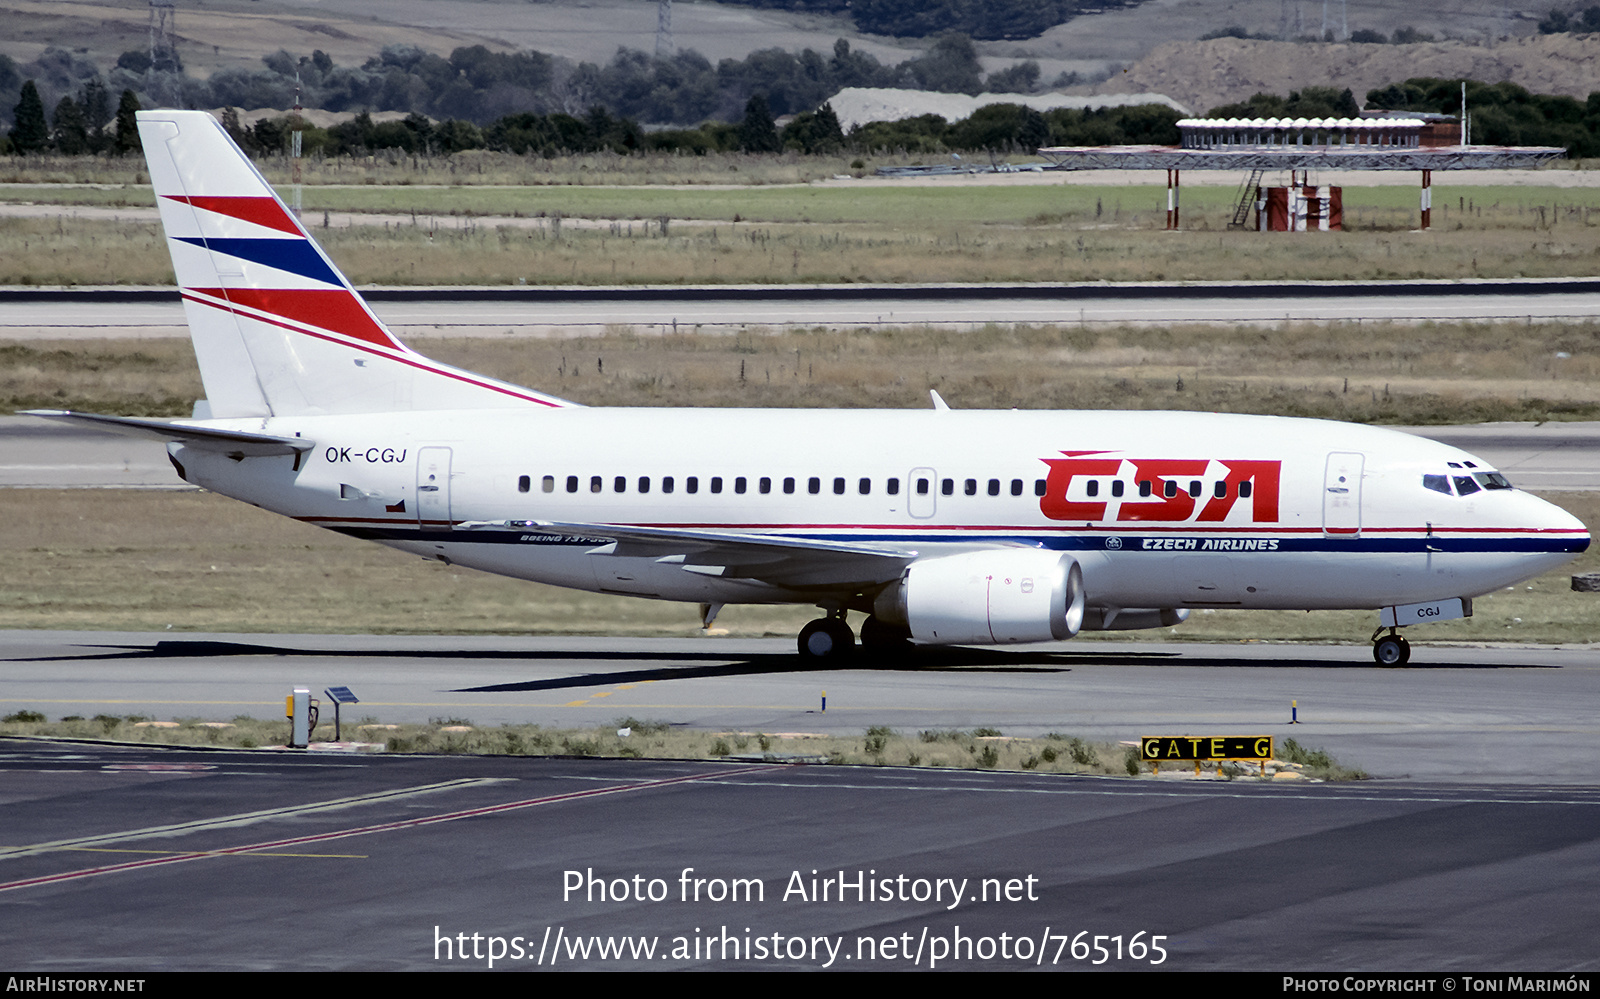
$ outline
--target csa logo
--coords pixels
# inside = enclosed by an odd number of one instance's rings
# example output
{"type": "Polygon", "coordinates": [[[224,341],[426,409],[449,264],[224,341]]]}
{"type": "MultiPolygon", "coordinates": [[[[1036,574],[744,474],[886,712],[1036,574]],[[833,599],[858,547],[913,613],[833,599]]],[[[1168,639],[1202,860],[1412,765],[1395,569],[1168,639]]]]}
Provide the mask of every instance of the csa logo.
{"type": "Polygon", "coordinates": [[[1122,538],[1113,536],[1105,539],[1105,548],[1112,550],[1120,550],[1123,546],[1122,538]]]}
{"type": "Polygon", "coordinates": [[[1042,459],[1050,468],[1039,509],[1047,518],[1060,521],[1169,522],[1219,523],[1226,521],[1242,499],[1251,524],[1278,523],[1280,462],[1275,460],[1125,459],[1094,451],[1062,451],[1063,457],[1042,459]],[[1074,488],[1076,479],[1089,480],[1074,488]]]}

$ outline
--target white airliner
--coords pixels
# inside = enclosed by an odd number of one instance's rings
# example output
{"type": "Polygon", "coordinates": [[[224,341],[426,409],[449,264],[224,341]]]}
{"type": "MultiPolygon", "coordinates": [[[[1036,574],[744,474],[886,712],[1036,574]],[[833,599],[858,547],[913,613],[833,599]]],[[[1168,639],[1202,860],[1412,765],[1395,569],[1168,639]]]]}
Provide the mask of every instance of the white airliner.
{"type": "Polygon", "coordinates": [[[1378,609],[1375,653],[1380,664],[1404,663],[1410,652],[1397,627],[1471,614],[1471,598],[1560,566],[1589,545],[1586,527],[1564,511],[1515,488],[1482,461],[1452,447],[1388,430],[1314,420],[1184,412],[954,411],[937,398],[929,411],[591,408],[434,362],[395,340],[215,120],[204,112],[141,111],[139,128],[206,390],[193,418],[174,422],[48,411],[40,414],[167,441],[173,465],[185,481],[315,525],[462,566],[579,589],[697,603],[706,626],[725,603],[813,603],[825,613],[799,633],[800,655],[818,660],[846,654],[856,643],[846,615],[859,611],[864,646],[1024,643],[1068,639],[1082,630],[1157,628],[1181,623],[1192,608],[1378,609]]]}

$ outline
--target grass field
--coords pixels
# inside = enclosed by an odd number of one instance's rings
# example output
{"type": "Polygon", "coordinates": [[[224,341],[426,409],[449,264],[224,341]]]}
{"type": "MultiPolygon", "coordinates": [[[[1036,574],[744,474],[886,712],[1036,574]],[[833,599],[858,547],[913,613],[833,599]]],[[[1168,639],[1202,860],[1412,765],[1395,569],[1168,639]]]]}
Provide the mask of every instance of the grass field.
{"type": "MultiPolygon", "coordinates": [[[[210,493],[85,490],[0,490],[0,555],[8,567],[0,586],[0,628],[160,631],[455,634],[580,634],[690,636],[700,633],[695,606],[558,589],[448,566],[330,533],[210,493]]],[[[1474,618],[1413,630],[1412,641],[1588,642],[1595,639],[1596,594],[1571,592],[1569,573],[1600,569],[1600,550],[1591,549],[1571,567],[1477,599],[1474,618]]],[[[1199,611],[1180,627],[1111,635],[1110,640],[1291,640],[1366,643],[1376,620],[1373,612],[1199,611]]],[[[806,607],[729,606],[716,622],[732,636],[792,638],[816,610],[806,607]]],[[[1600,495],[1564,492],[1547,496],[1591,525],[1600,524],[1600,495]]]]}
{"type": "MultiPolygon", "coordinates": [[[[1182,232],[1165,232],[1164,188],[1060,185],[905,186],[768,185],[717,190],[663,186],[306,186],[305,219],[342,269],[356,284],[648,284],[1343,279],[1588,276],[1600,269],[1600,189],[1438,186],[1433,230],[1417,233],[1416,191],[1401,186],[1347,190],[1343,233],[1291,235],[1225,231],[1234,192],[1222,187],[1186,188],[1182,232]],[[325,227],[332,212],[355,213],[356,225],[325,227]]],[[[60,206],[63,215],[0,217],[0,285],[171,284],[172,273],[155,219],[72,218],[71,207],[148,208],[153,198],[144,186],[68,187],[0,186],[0,202],[60,206]]]]}
{"type": "MultiPolygon", "coordinates": [[[[1400,424],[1600,418],[1600,320],[1568,324],[1287,324],[1280,326],[992,326],[966,332],[926,328],[858,330],[753,329],[735,334],[692,333],[644,337],[624,328],[575,339],[437,339],[422,347],[443,361],[593,405],[894,408],[927,406],[930,388],[962,408],[1157,409],[1246,412],[1400,424]]],[[[188,339],[17,342],[0,346],[0,409],[57,408],[151,416],[187,415],[203,392],[188,339]]]]}

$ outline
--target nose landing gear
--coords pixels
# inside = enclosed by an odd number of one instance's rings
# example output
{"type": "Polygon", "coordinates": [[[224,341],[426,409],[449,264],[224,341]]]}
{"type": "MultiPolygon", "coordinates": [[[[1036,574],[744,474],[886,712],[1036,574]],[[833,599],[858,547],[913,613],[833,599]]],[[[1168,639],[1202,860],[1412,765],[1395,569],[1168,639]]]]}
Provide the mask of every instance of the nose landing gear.
{"type": "Polygon", "coordinates": [[[1377,663],[1382,666],[1401,666],[1408,662],[1410,653],[1409,642],[1391,627],[1389,634],[1377,639],[1374,643],[1373,655],[1377,663]]]}

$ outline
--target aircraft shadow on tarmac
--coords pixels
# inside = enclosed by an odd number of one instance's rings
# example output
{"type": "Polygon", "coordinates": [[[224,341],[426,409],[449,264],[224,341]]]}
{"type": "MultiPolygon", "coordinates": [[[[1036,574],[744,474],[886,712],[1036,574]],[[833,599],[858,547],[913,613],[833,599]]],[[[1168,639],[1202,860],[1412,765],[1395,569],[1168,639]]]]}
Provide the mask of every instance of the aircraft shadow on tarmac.
{"type": "MultiPolygon", "coordinates": [[[[452,692],[507,692],[555,689],[641,681],[804,672],[883,671],[985,673],[1064,673],[1076,666],[1107,665],[1165,665],[1199,667],[1348,669],[1373,667],[1364,663],[1330,659],[1186,658],[1178,648],[1170,652],[1095,650],[1015,650],[960,648],[929,648],[910,650],[863,650],[847,661],[809,666],[795,653],[730,654],[710,648],[702,652],[571,650],[516,650],[368,648],[292,648],[255,643],[176,639],[160,640],[151,645],[84,646],[99,651],[67,656],[41,657],[27,661],[148,660],[250,656],[271,657],[322,657],[336,659],[419,659],[539,662],[660,661],[661,666],[617,672],[592,673],[453,689],[452,692]]],[[[1550,664],[1509,664],[1414,660],[1401,669],[1561,668],[1550,664]]]]}

